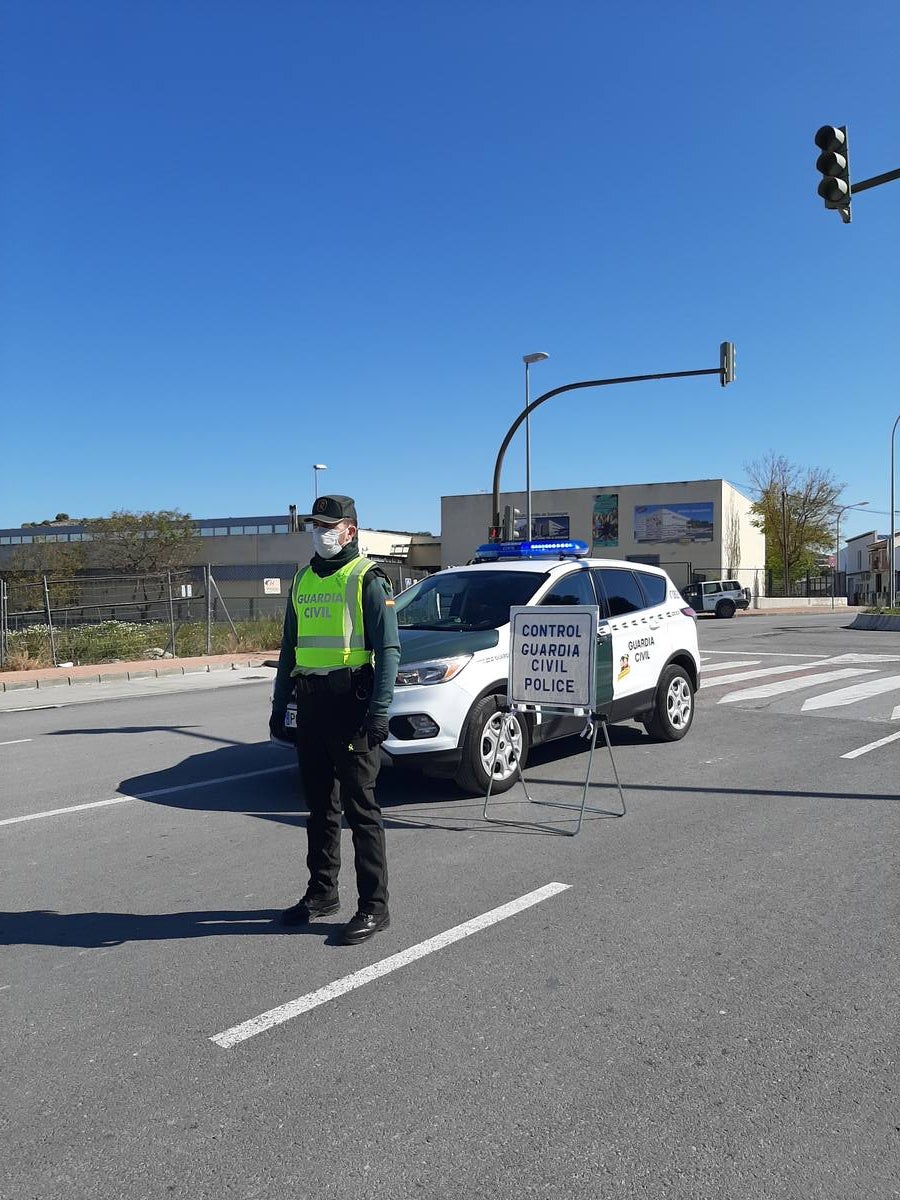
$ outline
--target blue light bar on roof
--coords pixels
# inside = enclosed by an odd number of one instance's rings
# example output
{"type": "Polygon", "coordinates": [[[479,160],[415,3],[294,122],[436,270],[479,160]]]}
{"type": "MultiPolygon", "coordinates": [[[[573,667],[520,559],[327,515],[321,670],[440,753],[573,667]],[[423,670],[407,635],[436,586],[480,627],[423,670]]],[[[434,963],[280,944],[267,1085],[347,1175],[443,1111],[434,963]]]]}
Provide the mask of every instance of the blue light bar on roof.
{"type": "Polygon", "coordinates": [[[508,560],[581,558],[588,555],[589,550],[586,542],[576,539],[537,539],[530,541],[513,541],[483,544],[476,549],[475,560],[480,562],[508,560]]]}

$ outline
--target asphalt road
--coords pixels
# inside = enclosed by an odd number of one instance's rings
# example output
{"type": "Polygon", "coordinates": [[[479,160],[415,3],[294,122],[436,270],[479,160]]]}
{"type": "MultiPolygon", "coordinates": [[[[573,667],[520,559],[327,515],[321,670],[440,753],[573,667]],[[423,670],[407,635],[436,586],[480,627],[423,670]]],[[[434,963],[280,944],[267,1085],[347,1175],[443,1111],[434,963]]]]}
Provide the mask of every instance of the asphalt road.
{"type": "MultiPolygon", "coordinates": [[[[388,829],[393,926],[360,948],[336,945],[330,921],[309,932],[282,932],[272,918],[304,890],[304,823],[289,755],[265,742],[269,678],[233,680],[224,686],[132,690],[49,710],[0,712],[0,992],[2,1056],[0,1195],[5,1198],[279,1197],[649,1197],[883,1198],[900,1196],[897,799],[900,711],[900,637],[845,629],[846,614],[701,622],[705,675],[693,731],[680,744],[653,745],[636,725],[613,730],[615,760],[627,795],[626,817],[590,813],[578,838],[558,836],[573,814],[525,803],[517,790],[495,801],[507,825],[484,823],[480,799],[461,798],[450,784],[384,771],[380,787],[388,829]],[[844,691],[841,703],[806,703],[844,691]],[[244,1028],[243,1041],[211,1039],[244,1028]],[[274,1012],[247,1035],[243,1023],[274,1012]]],[[[587,756],[563,744],[538,752],[527,773],[535,797],[577,800],[587,756]]],[[[607,756],[597,753],[591,804],[611,812],[617,801],[607,756]]],[[[348,834],[343,920],[355,910],[348,834]]]]}

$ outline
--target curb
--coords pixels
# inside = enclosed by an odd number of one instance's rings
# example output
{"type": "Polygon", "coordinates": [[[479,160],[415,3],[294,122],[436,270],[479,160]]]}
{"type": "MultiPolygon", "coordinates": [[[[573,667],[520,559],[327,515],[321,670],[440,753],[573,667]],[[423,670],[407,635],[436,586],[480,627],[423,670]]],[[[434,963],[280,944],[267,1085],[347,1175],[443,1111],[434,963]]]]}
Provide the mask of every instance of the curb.
{"type": "Polygon", "coordinates": [[[858,614],[848,628],[857,629],[893,631],[900,632],[900,616],[869,614],[858,614]]]}
{"type": "Polygon", "coordinates": [[[141,664],[122,665],[120,669],[110,669],[110,664],[98,664],[95,669],[76,668],[76,672],[65,673],[65,669],[47,669],[41,672],[25,673],[29,678],[15,678],[18,673],[12,672],[0,676],[0,694],[28,689],[37,690],[86,684],[110,683],[152,678],[261,667],[264,661],[272,653],[261,652],[234,657],[228,656],[224,659],[194,660],[180,664],[168,662],[163,666],[152,666],[141,664]]]}

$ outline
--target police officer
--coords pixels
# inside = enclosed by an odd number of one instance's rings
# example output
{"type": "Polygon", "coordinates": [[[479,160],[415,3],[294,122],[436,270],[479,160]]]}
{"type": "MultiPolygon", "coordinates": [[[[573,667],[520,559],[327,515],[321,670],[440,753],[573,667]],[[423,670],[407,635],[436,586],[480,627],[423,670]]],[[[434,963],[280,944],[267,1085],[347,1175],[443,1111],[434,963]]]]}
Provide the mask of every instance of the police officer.
{"type": "Polygon", "coordinates": [[[286,608],[270,725],[273,736],[283,738],[286,707],[294,692],[297,704],[296,741],[300,773],[307,800],[308,887],[300,901],[282,913],[282,923],[292,926],[307,925],[337,911],[342,805],[352,832],[359,902],[357,914],[342,928],[341,939],[346,945],[362,942],[389,925],[387,875],[383,821],[375,795],[381,745],[388,733],[387,717],[400,657],[399,635],[390,585],[380,567],[359,554],[357,514],[353,498],[329,494],[316,499],[312,513],[314,555],[308,566],[297,571],[286,608]]]}

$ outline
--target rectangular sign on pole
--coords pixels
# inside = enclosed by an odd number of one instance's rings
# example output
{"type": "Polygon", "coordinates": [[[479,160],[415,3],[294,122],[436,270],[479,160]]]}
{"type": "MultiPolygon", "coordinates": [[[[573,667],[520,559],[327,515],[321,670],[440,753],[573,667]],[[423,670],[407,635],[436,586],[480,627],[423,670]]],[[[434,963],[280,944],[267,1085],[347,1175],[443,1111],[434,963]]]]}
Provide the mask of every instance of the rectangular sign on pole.
{"type": "Polygon", "coordinates": [[[586,605],[513,606],[510,610],[510,641],[508,699],[511,704],[543,705],[552,708],[593,710],[596,704],[595,660],[598,628],[598,607],[586,605]]]}

